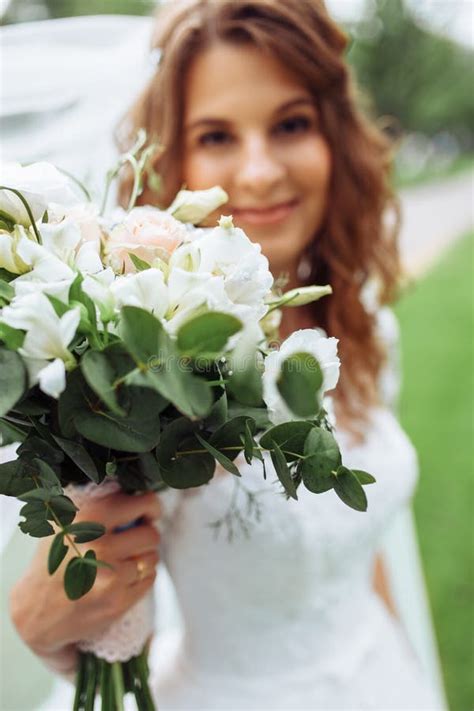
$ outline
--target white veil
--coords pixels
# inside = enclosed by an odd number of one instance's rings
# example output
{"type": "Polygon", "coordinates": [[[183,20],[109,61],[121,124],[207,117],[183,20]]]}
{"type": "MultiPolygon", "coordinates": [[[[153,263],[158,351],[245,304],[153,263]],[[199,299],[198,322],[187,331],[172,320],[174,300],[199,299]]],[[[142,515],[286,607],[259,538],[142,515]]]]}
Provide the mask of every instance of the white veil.
{"type": "MultiPolygon", "coordinates": [[[[101,185],[106,170],[114,161],[113,130],[119,118],[153,70],[149,49],[151,19],[126,16],[95,16],[35,22],[1,28],[0,35],[2,53],[0,119],[3,158],[28,162],[44,159],[53,162],[94,184],[101,185]]],[[[440,670],[411,511],[404,511],[387,536],[383,551],[393,593],[408,635],[434,685],[439,691],[440,705],[445,705],[440,670]]],[[[18,520],[18,502],[0,497],[1,534],[0,548],[7,545],[18,520]]],[[[14,448],[0,448],[0,461],[14,456],[14,448]]]]}

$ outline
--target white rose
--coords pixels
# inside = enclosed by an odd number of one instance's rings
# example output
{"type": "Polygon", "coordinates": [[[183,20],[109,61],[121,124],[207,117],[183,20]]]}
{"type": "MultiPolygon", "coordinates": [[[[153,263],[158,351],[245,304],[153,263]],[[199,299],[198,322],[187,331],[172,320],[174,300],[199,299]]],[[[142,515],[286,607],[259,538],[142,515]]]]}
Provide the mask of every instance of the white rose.
{"type": "Polygon", "coordinates": [[[325,392],[331,390],[336,386],[339,377],[340,361],[337,355],[337,339],[333,337],[328,338],[321,329],[303,329],[295,332],[284,341],[278,351],[271,352],[265,359],[265,369],[262,377],[263,383],[263,396],[269,410],[269,416],[274,425],[287,421],[301,418],[295,415],[288,407],[278,390],[277,383],[280,376],[282,362],[290,356],[297,353],[308,353],[317,359],[322,371],[323,381],[320,392],[316,394],[317,401],[321,402],[325,392]]]}
{"type": "MultiPolygon", "coordinates": [[[[35,222],[42,218],[50,203],[58,203],[62,205],[74,205],[79,199],[75,187],[69,178],[59,171],[51,164],[44,162],[34,163],[25,167],[19,163],[8,162],[0,164],[0,185],[18,190],[27,201],[32,212],[35,222]]],[[[25,208],[19,197],[10,191],[0,189],[0,211],[4,212],[15,222],[28,227],[31,223],[25,208]]]]}
{"type": "Polygon", "coordinates": [[[201,230],[198,237],[178,248],[170,260],[170,268],[178,266],[186,270],[223,277],[225,290],[230,300],[236,304],[244,304],[255,307],[265,313],[266,309],[261,309],[273,283],[273,278],[270,272],[267,258],[262,254],[260,245],[252,243],[241,229],[233,226],[232,217],[222,217],[217,228],[201,230]]]}
{"type": "Polygon", "coordinates": [[[228,200],[228,195],[220,186],[216,186],[206,190],[195,191],[181,190],[176,196],[172,204],[167,211],[177,220],[187,223],[198,224],[228,200]]]}

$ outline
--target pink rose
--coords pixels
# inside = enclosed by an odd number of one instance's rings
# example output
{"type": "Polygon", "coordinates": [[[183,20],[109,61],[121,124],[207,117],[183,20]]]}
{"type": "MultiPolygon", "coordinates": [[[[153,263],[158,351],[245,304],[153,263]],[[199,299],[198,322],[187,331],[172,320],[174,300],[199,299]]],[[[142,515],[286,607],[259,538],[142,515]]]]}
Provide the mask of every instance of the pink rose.
{"type": "Polygon", "coordinates": [[[140,259],[150,264],[157,258],[167,262],[174,251],[185,239],[187,231],[183,224],[169,214],[152,207],[139,207],[131,210],[124,220],[113,228],[105,242],[104,250],[107,261],[117,273],[128,273],[136,270],[129,256],[130,252],[140,259]]]}

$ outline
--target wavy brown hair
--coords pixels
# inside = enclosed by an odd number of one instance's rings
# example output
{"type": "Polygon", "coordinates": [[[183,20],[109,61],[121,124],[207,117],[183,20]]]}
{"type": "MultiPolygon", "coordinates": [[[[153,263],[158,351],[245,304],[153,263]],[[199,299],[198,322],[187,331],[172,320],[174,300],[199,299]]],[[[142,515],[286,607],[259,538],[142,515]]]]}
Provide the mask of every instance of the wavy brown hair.
{"type": "MultiPolygon", "coordinates": [[[[154,76],[118,128],[117,137],[120,149],[129,148],[139,128],[145,128],[151,141],[158,138],[162,147],[154,161],[154,168],[163,179],[161,190],[155,193],[148,183],[140,199],[141,204],[169,205],[181,185],[183,92],[185,74],[196,55],[218,41],[244,45],[249,43],[271,53],[298,77],[315,99],[320,119],[320,129],[330,148],[332,156],[332,174],[325,217],[305,256],[308,266],[306,283],[332,284],[333,295],[312,305],[315,324],[338,338],[342,364],[340,381],[335,393],[338,414],[347,422],[364,423],[368,405],[378,403],[377,381],[385,356],[385,348],[378,338],[374,315],[363,306],[362,291],[368,280],[373,279],[378,283],[381,304],[393,299],[399,276],[397,237],[398,218],[390,224],[384,219],[389,208],[398,216],[396,203],[390,188],[391,149],[387,138],[362,112],[344,56],[347,38],[329,16],[322,0],[175,0],[159,12],[151,46],[162,53],[154,76]]],[[[130,176],[124,176],[120,189],[120,201],[125,204],[130,190],[130,176]]]]}

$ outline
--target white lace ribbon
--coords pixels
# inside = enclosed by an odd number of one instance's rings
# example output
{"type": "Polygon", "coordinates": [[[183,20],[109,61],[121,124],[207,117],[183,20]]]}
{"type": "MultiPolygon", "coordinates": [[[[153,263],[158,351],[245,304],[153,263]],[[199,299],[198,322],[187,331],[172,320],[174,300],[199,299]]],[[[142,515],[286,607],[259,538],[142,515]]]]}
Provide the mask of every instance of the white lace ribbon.
{"type": "MultiPolygon", "coordinates": [[[[155,613],[153,588],[146,595],[141,598],[110,626],[107,630],[80,641],[77,647],[82,651],[92,652],[98,657],[111,663],[117,661],[125,662],[132,657],[140,654],[153,631],[155,613]]],[[[98,485],[91,482],[83,486],[75,485],[68,485],[64,490],[65,494],[72,500],[79,509],[89,498],[100,498],[120,490],[120,486],[115,480],[98,485]]]]}

